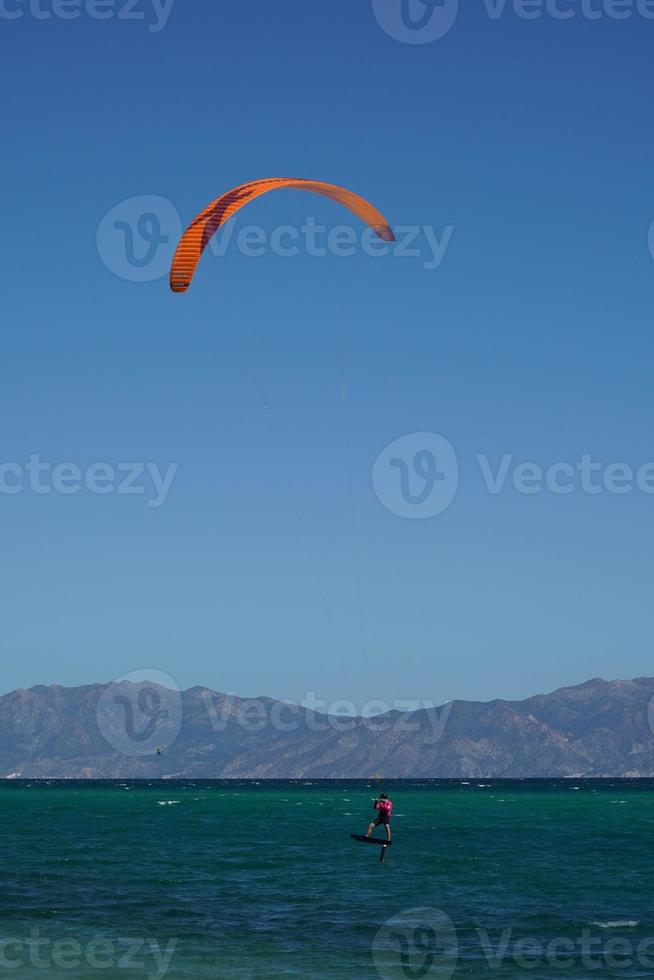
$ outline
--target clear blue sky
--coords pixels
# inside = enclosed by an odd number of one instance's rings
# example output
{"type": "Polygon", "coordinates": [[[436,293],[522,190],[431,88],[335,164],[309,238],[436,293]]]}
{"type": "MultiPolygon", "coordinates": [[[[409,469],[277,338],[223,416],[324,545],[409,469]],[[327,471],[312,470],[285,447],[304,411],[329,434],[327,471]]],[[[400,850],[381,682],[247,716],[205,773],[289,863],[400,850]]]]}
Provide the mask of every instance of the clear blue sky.
{"type": "MultiPolygon", "coordinates": [[[[487,492],[476,455],[549,465],[590,455],[602,465],[653,461],[654,264],[647,245],[654,209],[653,73],[654,20],[522,19],[509,10],[493,21],[480,4],[466,3],[450,33],[434,43],[402,44],[382,31],[367,0],[178,3],[160,32],[140,20],[0,18],[3,76],[1,463],[24,464],[32,453],[51,463],[145,462],[180,465],[165,505],[150,508],[143,495],[0,493],[2,691],[31,684],[106,681],[141,667],[166,671],[183,687],[200,684],[244,695],[368,699],[522,696],[596,676],[621,677],[652,674],[654,496],[636,490],[629,494],[487,492]],[[125,199],[154,194],[171,202],[185,225],[210,199],[244,180],[276,175],[309,177],[345,184],[377,203],[393,225],[455,226],[443,265],[431,271],[417,258],[354,256],[207,256],[188,295],[172,295],[165,278],[133,283],[109,270],[96,249],[97,230],[105,214],[125,199]],[[448,510],[428,520],[406,520],[381,505],[371,482],[372,463],[388,443],[415,432],[438,432],[451,442],[459,462],[459,491],[448,510]]],[[[253,204],[243,219],[269,229],[312,216],[330,226],[348,220],[335,204],[296,192],[282,192],[253,204]]]]}

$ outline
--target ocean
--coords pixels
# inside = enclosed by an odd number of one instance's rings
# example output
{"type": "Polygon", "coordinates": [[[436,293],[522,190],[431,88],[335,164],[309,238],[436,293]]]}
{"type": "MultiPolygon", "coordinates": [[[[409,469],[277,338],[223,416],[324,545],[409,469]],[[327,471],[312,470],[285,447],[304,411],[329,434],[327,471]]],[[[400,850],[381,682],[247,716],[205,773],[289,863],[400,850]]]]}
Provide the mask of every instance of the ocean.
{"type": "Polygon", "coordinates": [[[654,780],[476,781],[331,781],[107,783],[3,781],[0,785],[0,975],[20,977],[310,978],[431,978],[654,977],[654,780]],[[384,788],[393,800],[393,844],[380,864],[378,848],[350,841],[349,833],[363,833],[373,815],[371,798],[384,788]]]}

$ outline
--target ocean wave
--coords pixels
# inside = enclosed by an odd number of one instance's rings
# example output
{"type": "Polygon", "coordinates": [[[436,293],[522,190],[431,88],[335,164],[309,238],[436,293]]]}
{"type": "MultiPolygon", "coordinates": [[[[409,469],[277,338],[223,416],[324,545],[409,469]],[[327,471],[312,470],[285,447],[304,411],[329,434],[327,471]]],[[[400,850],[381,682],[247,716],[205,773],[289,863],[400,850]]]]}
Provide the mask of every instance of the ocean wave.
{"type": "Polygon", "coordinates": [[[639,920],[611,920],[607,921],[594,921],[590,924],[602,929],[624,928],[637,928],[640,924],[639,920]]]}

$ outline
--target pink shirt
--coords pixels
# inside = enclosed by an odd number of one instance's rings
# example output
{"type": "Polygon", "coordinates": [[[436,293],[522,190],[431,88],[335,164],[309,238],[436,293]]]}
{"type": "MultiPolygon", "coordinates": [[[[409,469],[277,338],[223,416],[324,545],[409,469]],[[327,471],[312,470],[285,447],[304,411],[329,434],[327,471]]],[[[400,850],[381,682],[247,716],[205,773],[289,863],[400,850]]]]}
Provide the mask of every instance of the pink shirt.
{"type": "Polygon", "coordinates": [[[388,814],[389,818],[391,815],[393,805],[390,800],[376,800],[374,806],[375,810],[384,811],[388,814]]]}

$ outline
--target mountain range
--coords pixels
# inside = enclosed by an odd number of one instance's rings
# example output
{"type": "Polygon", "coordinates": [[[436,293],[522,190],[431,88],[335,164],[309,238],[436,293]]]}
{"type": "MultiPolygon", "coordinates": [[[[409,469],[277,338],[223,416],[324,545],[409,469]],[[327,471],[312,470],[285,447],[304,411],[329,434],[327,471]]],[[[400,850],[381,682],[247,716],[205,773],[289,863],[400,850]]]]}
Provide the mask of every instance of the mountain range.
{"type": "Polygon", "coordinates": [[[371,718],[324,714],[266,698],[249,701],[197,687],[178,693],[148,682],[74,687],[40,686],[0,696],[0,778],[254,778],[441,778],[654,777],[654,677],[629,680],[595,680],[520,701],[496,700],[485,703],[458,700],[442,706],[407,712],[394,711],[371,718]]]}

